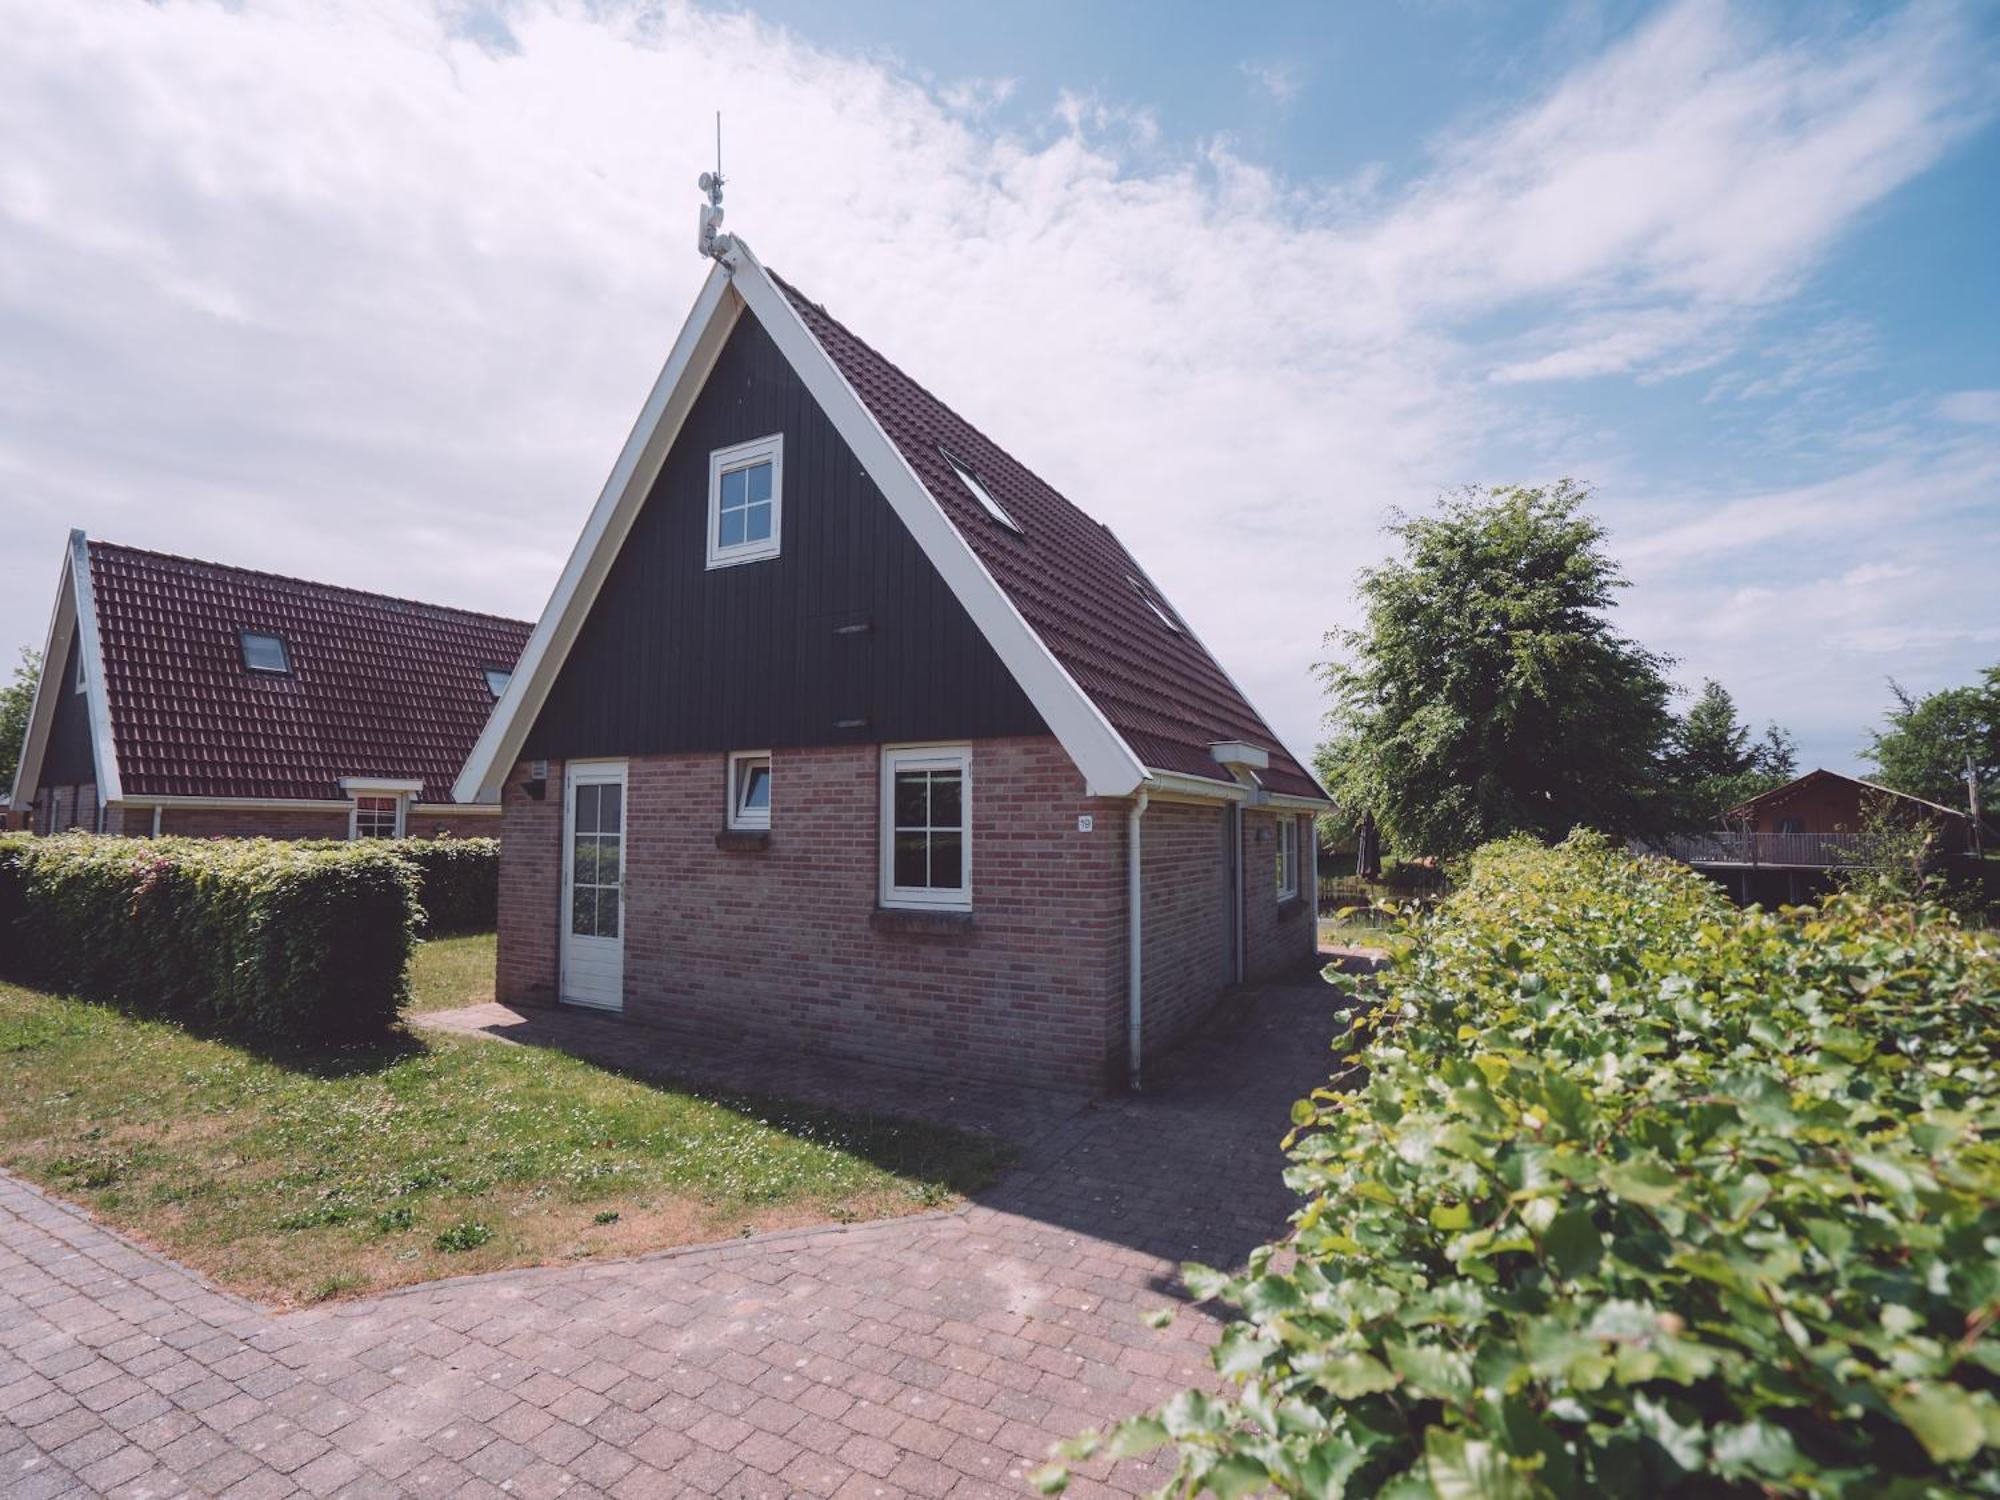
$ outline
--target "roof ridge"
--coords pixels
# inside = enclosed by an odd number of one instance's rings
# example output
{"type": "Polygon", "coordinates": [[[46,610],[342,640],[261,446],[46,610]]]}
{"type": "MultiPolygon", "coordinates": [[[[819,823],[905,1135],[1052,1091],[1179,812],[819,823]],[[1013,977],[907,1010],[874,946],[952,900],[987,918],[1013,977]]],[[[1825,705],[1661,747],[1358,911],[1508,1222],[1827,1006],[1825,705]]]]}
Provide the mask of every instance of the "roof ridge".
{"type": "Polygon", "coordinates": [[[85,542],[94,551],[100,548],[133,556],[186,566],[194,566],[283,585],[445,613],[530,630],[534,628],[533,622],[493,613],[440,603],[262,570],[88,537],[85,542]]]}

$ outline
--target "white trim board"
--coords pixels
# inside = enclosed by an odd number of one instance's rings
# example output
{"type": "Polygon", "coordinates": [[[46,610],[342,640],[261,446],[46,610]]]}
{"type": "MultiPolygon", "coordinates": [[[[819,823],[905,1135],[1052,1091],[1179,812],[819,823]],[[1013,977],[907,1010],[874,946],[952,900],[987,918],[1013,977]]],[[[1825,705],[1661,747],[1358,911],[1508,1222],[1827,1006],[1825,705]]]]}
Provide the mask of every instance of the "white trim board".
{"type": "Polygon", "coordinates": [[[504,693],[453,788],[459,802],[491,802],[519,752],[599,588],[741,309],[747,305],[1082,773],[1090,796],[1131,796],[1147,776],[1135,754],[1017,610],[744,242],[739,237],[703,288],[504,693]]]}
{"type": "Polygon", "coordinates": [[[28,807],[39,791],[41,771],[59,702],[73,690],[65,668],[72,640],[77,644],[79,667],[86,680],[86,711],[91,737],[93,764],[100,805],[120,802],[121,780],[103,685],[103,658],[90,579],[87,538],[81,529],[69,533],[21,754],[10,793],[10,808],[28,807]]]}

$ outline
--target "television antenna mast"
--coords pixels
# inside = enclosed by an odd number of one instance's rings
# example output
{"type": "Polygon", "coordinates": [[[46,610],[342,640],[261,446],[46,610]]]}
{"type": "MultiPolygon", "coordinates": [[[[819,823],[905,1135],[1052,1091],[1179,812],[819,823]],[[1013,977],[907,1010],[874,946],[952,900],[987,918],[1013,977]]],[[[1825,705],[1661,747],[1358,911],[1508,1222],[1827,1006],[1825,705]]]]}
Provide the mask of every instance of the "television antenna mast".
{"type": "Polygon", "coordinates": [[[698,249],[702,256],[722,260],[731,247],[730,237],[720,231],[724,216],[722,204],[725,179],[722,170],[721,133],[721,118],[719,109],[716,113],[716,166],[714,171],[701,173],[697,184],[709,201],[700,210],[698,238],[698,249]]]}

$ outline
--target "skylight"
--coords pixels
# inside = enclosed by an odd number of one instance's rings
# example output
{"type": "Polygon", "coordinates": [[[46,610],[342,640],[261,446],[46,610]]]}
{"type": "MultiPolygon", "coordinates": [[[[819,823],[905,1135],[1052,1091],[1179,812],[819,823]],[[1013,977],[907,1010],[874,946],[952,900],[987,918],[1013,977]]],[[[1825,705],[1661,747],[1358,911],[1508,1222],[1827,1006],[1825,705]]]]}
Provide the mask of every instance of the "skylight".
{"type": "Polygon", "coordinates": [[[1128,581],[1146,604],[1168,629],[1177,634],[1183,633],[1183,628],[1145,584],[1136,577],[1128,574],[1128,581]]]}
{"type": "Polygon", "coordinates": [[[1020,534],[1021,528],[997,501],[969,468],[947,450],[940,448],[940,452],[963,486],[979,503],[991,519],[1020,534]]]}
{"type": "Polygon", "coordinates": [[[496,700],[503,695],[511,679],[511,671],[494,667],[483,668],[485,681],[492,695],[496,700]]]}
{"type": "Polygon", "coordinates": [[[289,675],[290,666],[284,641],[280,636],[268,633],[242,632],[241,647],[244,666],[252,672],[274,675],[289,675]]]}

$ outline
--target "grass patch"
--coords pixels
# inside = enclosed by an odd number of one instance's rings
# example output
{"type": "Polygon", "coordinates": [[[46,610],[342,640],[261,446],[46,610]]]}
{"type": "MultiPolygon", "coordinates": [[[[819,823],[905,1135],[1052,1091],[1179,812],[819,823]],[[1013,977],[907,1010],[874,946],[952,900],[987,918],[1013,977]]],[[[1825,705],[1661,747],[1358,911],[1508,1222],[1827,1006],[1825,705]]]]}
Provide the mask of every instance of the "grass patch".
{"type": "Polygon", "coordinates": [[[410,970],[411,997],[408,1009],[415,1012],[447,1010],[491,1001],[495,995],[496,935],[490,932],[439,938],[419,942],[413,953],[410,970]]]}
{"type": "Polygon", "coordinates": [[[1412,946],[1411,938],[1383,914],[1363,911],[1350,913],[1338,918],[1322,918],[1319,922],[1319,940],[1322,947],[1378,950],[1394,958],[1406,954],[1412,946]]]}
{"type": "MultiPolygon", "coordinates": [[[[646,1083],[552,1052],[470,1038],[401,1036],[389,1045],[278,1057],[101,1006],[0,983],[0,1162],[242,1292],[278,1304],[306,1303],[449,1275],[710,1240],[762,1228],[903,1214],[947,1202],[992,1180],[1008,1153],[997,1141],[945,1127],[646,1083]]],[[[471,967],[465,956],[491,937],[425,943],[441,969],[471,967]]]]}

